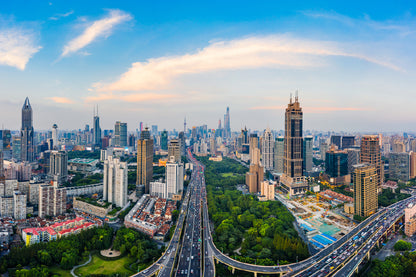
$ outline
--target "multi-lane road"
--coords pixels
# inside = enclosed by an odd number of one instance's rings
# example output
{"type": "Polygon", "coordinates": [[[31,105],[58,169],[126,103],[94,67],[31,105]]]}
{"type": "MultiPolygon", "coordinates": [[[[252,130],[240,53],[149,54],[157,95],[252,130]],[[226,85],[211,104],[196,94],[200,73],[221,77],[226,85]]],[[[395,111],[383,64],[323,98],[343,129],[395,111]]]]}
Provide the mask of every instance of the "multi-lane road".
{"type": "Polygon", "coordinates": [[[166,251],[158,261],[148,268],[134,276],[152,276],[158,272],[158,276],[205,276],[210,277],[215,275],[214,257],[220,262],[239,270],[268,274],[286,273],[287,276],[348,276],[355,270],[365,255],[377,242],[390,226],[402,216],[404,207],[415,200],[415,196],[401,201],[387,208],[382,209],[358,225],[350,232],[331,245],[305,260],[291,264],[279,266],[262,266],[244,263],[234,260],[217,249],[213,242],[211,232],[206,194],[204,174],[204,166],[195,159],[188,148],[188,158],[194,167],[187,193],[184,198],[180,215],[174,235],[166,251]],[[182,241],[180,238],[183,230],[182,241]]]}

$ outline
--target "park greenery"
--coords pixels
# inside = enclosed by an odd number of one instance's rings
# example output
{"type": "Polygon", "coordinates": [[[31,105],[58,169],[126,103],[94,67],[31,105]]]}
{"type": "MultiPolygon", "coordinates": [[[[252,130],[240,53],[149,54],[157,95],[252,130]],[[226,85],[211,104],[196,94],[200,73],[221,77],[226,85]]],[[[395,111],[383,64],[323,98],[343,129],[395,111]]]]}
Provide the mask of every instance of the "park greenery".
{"type": "Polygon", "coordinates": [[[387,207],[388,206],[395,203],[407,198],[410,197],[410,194],[400,193],[399,189],[398,189],[395,194],[391,189],[387,188],[389,189],[384,189],[380,195],[379,194],[378,200],[379,206],[387,207]]]}
{"type": "Polygon", "coordinates": [[[396,242],[394,246],[394,250],[397,251],[408,251],[412,249],[412,243],[401,240],[400,240],[396,242]]]}
{"type": "Polygon", "coordinates": [[[136,269],[139,268],[140,269],[144,268],[148,265],[156,260],[160,257],[163,252],[163,249],[158,249],[157,244],[153,241],[147,236],[133,229],[123,227],[118,230],[113,243],[113,248],[119,251],[124,255],[127,255],[136,261],[136,269]]]}
{"type": "Polygon", "coordinates": [[[84,186],[86,185],[102,183],[103,179],[103,174],[98,173],[90,175],[87,175],[76,172],[72,178],[72,179],[63,183],[63,186],[68,187],[84,186]]]}
{"type": "Polygon", "coordinates": [[[114,260],[109,260],[103,259],[97,255],[93,255],[91,262],[86,265],[75,270],[75,274],[78,276],[110,276],[127,277],[132,275],[136,272],[129,268],[129,265],[134,261],[131,257],[125,256],[119,258],[114,260]]]}
{"type": "Polygon", "coordinates": [[[368,273],[365,274],[366,277],[393,277],[412,276],[416,276],[416,252],[405,252],[402,254],[397,254],[393,256],[388,257],[383,261],[376,259],[372,261],[371,268],[368,273]]]}
{"type": "MultiPolygon", "coordinates": [[[[84,230],[80,233],[46,243],[39,243],[28,246],[18,247],[12,248],[8,255],[1,257],[0,262],[0,272],[5,273],[9,269],[15,268],[30,267],[33,273],[40,271],[41,272],[45,271],[44,266],[48,267],[54,265],[59,265],[63,269],[70,269],[88,256],[89,251],[105,249],[110,247],[113,234],[113,230],[107,226],[100,228],[93,228],[88,230],[84,230]]],[[[16,274],[23,274],[21,271],[16,274]]],[[[18,275],[22,277],[27,275],[18,275]]],[[[41,275],[32,275],[36,277],[41,275]]]]}
{"type": "Polygon", "coordinates": [[[209,161],[207,157],[197,157],[205,166],[205,176],[207,187],[208,204],[210,217],[215,227],[213,238],[218,249],[238,260],[249,263],[256,263],[262,265],[274,265],[278,262],[282,264],[304,259],[309,255],[306,244],[302,241],[293,225],[294,217],[279,201],[272,201],[260,202],[254,195],[244,195],[236,189],[236,184],[245,184],[245,174],[248,169],[236,161],[225,157],[222,162],[209,161]]]}

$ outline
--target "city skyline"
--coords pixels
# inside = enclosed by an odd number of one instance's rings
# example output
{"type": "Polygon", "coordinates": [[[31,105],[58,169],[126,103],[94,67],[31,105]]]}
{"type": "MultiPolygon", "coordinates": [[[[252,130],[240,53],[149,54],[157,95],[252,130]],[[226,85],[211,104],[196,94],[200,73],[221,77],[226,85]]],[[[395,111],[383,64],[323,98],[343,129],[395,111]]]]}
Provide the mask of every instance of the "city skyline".
{"type": "Polygon", "coordinates": [[[412,131],[412,118],[416,115],[410,103],[413,95],[414,63],[416,57],[410,47],[416,38],[416,34],[413,30],[416,20],[409,5],[363,3],[353,2],[345,6],[324,1],[319,9],[308,3],[299,4],[262,2],[255,6],[234,2],[209,4],[182,2],[177,3],[163,2],[155,18],[154,7],[151,3],[114,3],[107,1],[91,2],[88,6],[79,1],[64,3],[28,1],[22,6],[19,1],[3,5],[0,33],[0,87],[3,92],[0,102],[1,123],[5,129],[19,130],[19,109],[27,95],[34,109],[33,124],[35,130],[46,130],[56,123],[61,130],[80,129],[85,124],[92,125],[91,118],[93,107],[99,104],[101,129],[111,129],[116,121],[126,122],[131,130],[136,130],[142,121],[148,126],[158,124],[160,129],[181,129],[185,116],[189,127],[205,124],[214,128],[224,114],[226,107],[230,107],[232,131],[237,131],[246,126],[252,129],[283,129],[284,108],[289,94],[298,89],[305,112],[305,129],[328,131],[395,132],[412,131]]]}

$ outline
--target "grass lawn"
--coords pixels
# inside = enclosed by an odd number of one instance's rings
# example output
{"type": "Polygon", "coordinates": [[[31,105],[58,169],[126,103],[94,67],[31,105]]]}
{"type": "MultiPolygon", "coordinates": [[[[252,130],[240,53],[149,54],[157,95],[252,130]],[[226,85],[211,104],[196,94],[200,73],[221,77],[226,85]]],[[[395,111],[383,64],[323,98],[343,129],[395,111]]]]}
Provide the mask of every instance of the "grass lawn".
{"type": "Polygon", "coordinates": [[[221,173],[221,177],[232,177],[236,175],[237,174],[231,173],[233,172],[230,172],[226,173],[221,173]]]}
{"type": "Polygon", "coordinates": [[[105,261],[101,259],[98,256],[94,255],[92,257],[92,261],[88,264],[75,270],[75,273],[79,276],[85,276],[89,274],[100,274],[107,275],[119,273],[124,274],[132,274],[137,273],[132,271],[125,268],[125,264],[126,266],[133,262],[128,256],[119,259],[114,261],[105,261]]]}
{"type": "Polygon", "coordinates": [[[53,267],[49,267],[48,269],[52,276],[53,275],[58,275],[62,277],[72,277],[71,273],[70,275],[70,270],[65,270],[61,268],[58,266],[51,266],[53,267]]]}

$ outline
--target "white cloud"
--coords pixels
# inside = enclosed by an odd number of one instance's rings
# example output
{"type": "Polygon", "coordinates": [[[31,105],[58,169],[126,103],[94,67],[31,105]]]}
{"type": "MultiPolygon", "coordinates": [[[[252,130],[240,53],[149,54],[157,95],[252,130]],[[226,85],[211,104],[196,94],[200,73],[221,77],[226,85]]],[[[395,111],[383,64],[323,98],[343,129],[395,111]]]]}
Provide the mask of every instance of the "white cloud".
{"type": "Polygon", "coordinates": [[[30,31],[17,28],[9,28],[7,29],[0,29],[0,64],[5,65],[12,66],[17,68],[21,70],[24,70],[30,58],[42,48],[36,45],[34,33],[30,31]]]}
{"type": "Polygon", "coordinates": [[[81,49],[85,47],[91,43],[95,40],[100,37],[108,37],[111,33],[114,27],[118,25],[123,22],[128,21],[132,19],[131,15],[122,11],[118,10],[110,10],[108,16],[102,19],[93,22],[84,30],[82,34],[68,42],[68,44],[64,46],[61,56],[67,56],[68,54],[76,52],[81,49]]]}
{"type": "Polygon", "coordinates": [[[67,17],[73,14],[75,12],[73,11],[69,11],[69,12],[61,14],[57,14],[51,17],[48,18],[51,20],[59,20],[60,18],[67,17]]]}
{"type": "Polygon", "coordinates": [[[347,57],[362,60],[395,70],[401,70],[398,66],[365,54],[352,52],[343,49],[347,47],[334,42],[308,40],[295,38],[285,35],[274,35],[263,37],[252,37],[227,41],[222,41],[213,43],[195,53],[178,56],[171,56],[149,59],[145,62],[139,62],[133,63],[129,70],[123,74],[118,80],[112,83],[99,83],[93,84],[94,89],[101,92],[118,91],[133,91],[154,90],[167,88],[175,77],[187,74],[194,74],[222,70],[233,70],[259,68],[276,68],[280,67],[289,68],[306,68],[322,66],[328,62],[323,57],[334,56],[347,57]]]}
{"type": "Polygon", "coordinates": [[[49,97],[45,99],[51,100],[56,103],[65,104],[73,104],[74,102],[74,101],[66,97],[49,97]]]}

